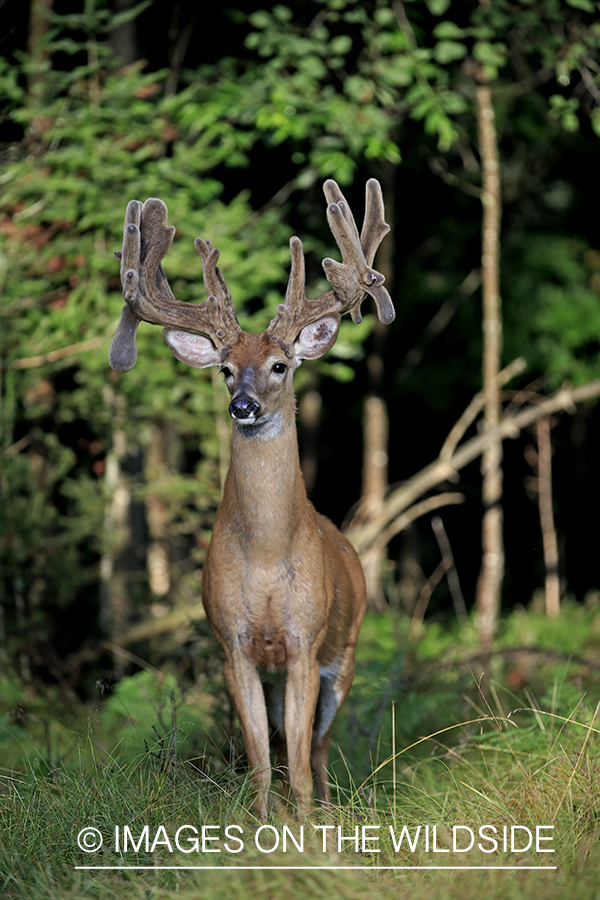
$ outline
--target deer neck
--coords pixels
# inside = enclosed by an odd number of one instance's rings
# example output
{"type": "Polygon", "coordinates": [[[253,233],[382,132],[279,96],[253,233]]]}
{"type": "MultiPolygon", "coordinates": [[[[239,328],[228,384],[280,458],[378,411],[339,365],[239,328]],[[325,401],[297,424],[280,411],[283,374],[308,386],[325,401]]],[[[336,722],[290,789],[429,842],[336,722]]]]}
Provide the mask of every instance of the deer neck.
{"type": "Polygon", "coordinates": [[[225,485],[224,498],[234,515],[243,549],[260,564],[267,565],[278,562],[288,554],[299,521],[305,509],[307,498],[300,466],[294,409],[277,411],[270,421],[261,426],[245,426],[235,422],[233,426],[231,462],[225,485]]]}

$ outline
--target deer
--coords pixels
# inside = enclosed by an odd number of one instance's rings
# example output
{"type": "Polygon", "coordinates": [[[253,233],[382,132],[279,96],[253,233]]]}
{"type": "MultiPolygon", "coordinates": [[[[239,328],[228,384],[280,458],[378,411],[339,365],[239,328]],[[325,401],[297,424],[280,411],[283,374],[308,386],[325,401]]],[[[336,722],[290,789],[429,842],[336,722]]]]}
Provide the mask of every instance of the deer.
{"type": "Polygon", "coordinates": [[[304,250],[298,236],[290,239],[291,267],[286,294],[269,326],[259,335],[241,330],[223,273],[217,266],[220,251],[207,240],[196,238],[207,298],[200,303],[175,300],[161,264],[176,233],[163,200],[130,201],[125,216],[122,251],[116,251],[126,304],[108,354],[112,369],[127,373],[137,361],[136,332],[140,321],[163,326],[165,341],[177,359],[192,368],[219,367],[231,398],[232,439],[230,463],[202,574],[202,600],[207,620],[223,653],[225,682],[240,722],[255,795],[255,811],[260,821],[267,821],[272,772],[269,747],[272,734],[278,764],[301,817],[310,814],[314,776],[319,804],[331,806],[328,765],[331,726],[354,678],[356,642],[366,607],[365,581],[359,558],[348,539],[308,499],[300,467],[293,374],[302,361],[322,357],[336,342],[343,313],[349,313],[354,322],[361,322],[361,305],[367,294],[374,299],[380,321],[391,324],[396,314],[382,274],[372,268],[376,250],[387,232],[381,187],[375,179],[367,181],[365,217],[360,237],[349,206],[335,180],[324,182],[327,220],[342,256],[342,263],[326,257],[322,263],[331,290],[315,299],[306,299],[304,250]]]}

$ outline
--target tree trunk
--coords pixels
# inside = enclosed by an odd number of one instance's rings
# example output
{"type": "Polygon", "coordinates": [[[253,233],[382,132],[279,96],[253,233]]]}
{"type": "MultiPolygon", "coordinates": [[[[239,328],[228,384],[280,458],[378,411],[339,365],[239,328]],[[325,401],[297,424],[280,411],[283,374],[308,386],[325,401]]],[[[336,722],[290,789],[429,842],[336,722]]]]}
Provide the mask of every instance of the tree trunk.
{"type": "MultiPolygon", "coordinates": [[[[136,19],[134,18],[124,22],[110,32],[110,45],[115,55],[122,65],[130,65],[138,60],[140,56],[138,44],[136,19]]],[[[139,0],[115,0],[114,9],[116,13],[121,13],[133,9],[139,0]]]]}
{"type": "MultiPolygon", "coordinates": [[[[389,423],[387,407],[382,395],[384,380],[384,367],[383,348],[386,335],[385,326],[376,319],[373,331],[371,349],[367,358],[367,374],[369,386],[363,409],[363,465],[360,510],[360,519],[365,522],[378,512],[388,492],[388,445],[389,423]]],[[[387,555],[386,546],[373,546],[362,558],[367,588],[368,602],[372,607],[381,611],[388,607],[382,585],[382,575],[387,555]]],[[[385,277],[388,290],[393,294],[393,268],[394,242],[390,239],[382,243],[377,256],[378,269],[385,277]]],[[[386,219],[393,229],[394,211],[394,168],[387,164],[382,176],[383,188],[386,199],[386,219]]]]}
{"type": "Polygon", "coordinates": [[[177,1],[173,7],[170,26],[167,33],[168,41],[168,58],[169,74],[165,86],[165,92],[169,97],[176,94],[182,68],[189,43],[192,36],[197,14],[192,5],[188,6],[177,1]],[[186,22],[182,21],[185,13],[186,22]]]}
{"type": "MultiPolygon", "coordinates": [[[[43,69],[49,56],[49,52],[44,40],[50,28],[50,20],[49,15],[53,7],[53,0],[31,0],[29,11],[29,23],[27,45],[27,50],[31,64],[27,78],[27,90],[30,98],[39,98],[46,80],[46,75],[43,69]]],[[[9,14],[7,9],[5,15],[9,14]]]]}
{"type": "Polygon", "coordinates": [[[146,514],[148,523],[149,539],[147,555],[148,580],[151,593],[156,597],[166,597],[170,589],[169,551],[167,539],[168,521],[167,511],[160,490],[156,489],[169,475],[166,457],[167,432],[163,422],[155,421],[151,425],[150,438],[146,458],[146,473],[150,488],[146,497],[146,514]]]}
{"type": "MultiPolygon", "coordinates": [[[[132,495],[131,478],[139,478],[141,469],[141,455],[138,448],[129,446],[124,427],[126,416],[126,398],[106,385],[105,392],[105,401],[110,410],[114,425],[112,449],[107,456],[105,477],[108,497],[104,523],[104,546],[100,567],[101,587],[100,591],[101,607],[101,623],[112,644],[118,647],[121,636],[129,626],[133,611],[133,586],[144,582],[146,534],[143,504],[132,495]]],[[[118,680],[125,672],[124,657],[115,650],[113,655],[115,676],[118,680]]]]}
{"type": "MultiPolygon", "coordinates": [[[[365,399],[363,419],[363,438],[364,442],[362,491],[361,506],[363,521],[367,520],[379,510],[386,496],[388,485],[388,418],[386,405],[382,397],[371,392],[365,399]]],[[[363,557],[362,561],[367,587],[367,594],[370,605],[383,612],[387,605],[382,586],[382,570],[386,557],[386,547],[374,546],[363,557]]]]}
{"type": "MultiPolygon", "coordinates": [[[[483,83],[476,88],[477,115],[482,171],[483,202],[482,241],[483,358],[484,430],[492,430],[498,426],[501,414],[501,396],[498,386],[502,344],[502,325],[499,286],[499,245],[501,206],[499,157],[491,92],[487,84],[483,83]]],[[[482,456],[483,486],[482,561],[476,594],[480,648],[484,656],[490,651],[499,614],[504,567],[502,492],[502,445],[499,439],[488,446],[482,456]]]]}
{"type": "MultiPolygon", "coordinates": [[[[104,518],[105,548],[100,563],[101,593],[101,623],[112,644],[118,644],[120,634],[124,632],[129,619],[129,602],[123,573],[119,570],[118,559],[127,543],[128,537],[128,516],[131,499],[129,489],[122,470],[121,462],[126,453],[126,440],[124,432],[120,429],[113,431],[113,447],[106,459],[106,471],[105,476],[107,491],[110,497],[104,518]]],[[[124,675],[124,666],[122,657],[113,653],[114,673],[117,681],[124,675]]]]}
{"type": "Polygon", "coordinates": [[[545,570],[545,604],[547,616],[554,618],[558,616],[560,611],[560,587],[558,567],[558,544],[554,521],[552,494],[552,469],[551,460],[552,452],[550,430],[550,417],[545,417],[537,420],[538,466],[538,497],[541,529],[542,533],[545,570]]]}
{"type": "Polygon", "coordinates": [[[312,369],[311,374],[311,386],[303,391],[299,398],[298,405],[298,416],[300,424],[301,444],[301,467],[308,496],[312,497],[318,475],[318,444],[319,428],[322,406],[322,397],[317,388],[318,384],[316,373],[312,369]]]}

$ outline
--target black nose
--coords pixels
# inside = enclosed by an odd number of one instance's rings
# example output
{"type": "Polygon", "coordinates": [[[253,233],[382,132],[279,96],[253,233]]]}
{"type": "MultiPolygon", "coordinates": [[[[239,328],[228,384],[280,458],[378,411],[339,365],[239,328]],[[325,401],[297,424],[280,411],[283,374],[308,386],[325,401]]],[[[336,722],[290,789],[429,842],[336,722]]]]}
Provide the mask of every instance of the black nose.
{"type": "Polygon", "coordinates": [[[236,419],[246,419],[255,416],[259,409],[259,404],[254,400],[245,394],[241,394],[232,400],[229,406],[229,411],[231,416],[236,419]]]}

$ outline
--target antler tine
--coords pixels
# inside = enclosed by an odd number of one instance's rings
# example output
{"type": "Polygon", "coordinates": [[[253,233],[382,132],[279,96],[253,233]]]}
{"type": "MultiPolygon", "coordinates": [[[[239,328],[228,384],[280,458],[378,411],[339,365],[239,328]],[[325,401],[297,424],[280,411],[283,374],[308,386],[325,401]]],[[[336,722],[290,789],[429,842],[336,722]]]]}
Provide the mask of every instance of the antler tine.
{"type": "Polygon", "coordinates": [[[197,238],[195,242],[195,247],[201,257],[204,283],[209,303],[208,310],[219,340],[233,344],[242,332],[235,311],[231,295],[222,272],[217,266],[220,252],[217,248],[213,248],[210,241],[197,238]],[[211,300],[216,299],[216,309],[211,300]]]}
{"type": "Polygon", "coordinates": [[[372,266],[376,252],[382,240],[391,229],[384,219],[384,207],[382,191],[380,184],[376,179],[370,178],[366,185],[365,216],[361,233],[360,240],[368,267],[372,266]]]}
{"type": "Polygon", "coordinates": [[[360,308],[366,292],[375,300],[379,320],[388,325],[396,316],[390,296],[383,286],[385,278],[371,266],[377,247],[390,228],[384,221],[384,210],[380,184],[374,179],[370,179],[366,188],[366,204],[365,221],[360,239],[350,208],[337,184],[331,180],[325,181],[324,190],[327,199],[331,199],[327,212],[328,221],[342,255],[343,263],[339,263],[329,258],[323,259],[323,266],[328,280],[343,304],[343,312],[350,312],[354,322],[361,322],[360,308]]]}
{"type": "Polygon", "coordinates": [[[328,222],[344,258],[344,250],[350,257],[354,253],[362,253],[361,245],[357,227],[351,210],[337,183],[330,178],[323,184],[323,191],[328,204],[327,214],[328,222]],[[340,229],[336,216],[341,212],[343,223],[340,229]]]}
{"type": "Polygon", "coordinates": [[[375,253],[381,241],[391,228],[385,223],[382,193],[379,183],[374,179],[367,181],[365,218],[360,238],[350,207],[336,182],[330,179],[324,183],[323,188],[328,205],[327,219],[342,255],[342,264],[330,258],[323,259],[325,274],[333,289],[314,300],[307,300],[305,293],[304,260],[301,241],[297,237],[291,238],[290,245],[292,264],[285,302],[277,307],[277,318],[272,320],[267,331],[268,336],[283,347],[288,356],[293,356],[293,343],[303,327],[326,315],[342,315],[348,311],[356,323],[361,321],[360,306],[367,292],[374,298],[380,320],[387,325],[395,318],[395,311],[389,294],[383,286],[384,276],[371,267],[375,253]]]}
{"type": "Polygon", "coordinates": [[[302,241],[297,237],[291,237],[290,242],[291,266],[290,275],[286,292],[285,302],[295,312],[299,310],[305,301],[305,264],[302,241]]]}
{"type": "Polygon", "coordinates": [[[197,304],[177,301],[170,288],[161,263],[172,244],[175,228],[167,225],[168,211],[162,200],[151,198],[143,204],[135,200],[128,203],[124,225],[123,249],[114,254],[121,262],[121,279],[126,303],[109,352],[109,363],[115,371],[125,372],[134,367],[137,358],[136,337],[139,320],[208,335],[218,349],[236,340],[241,332],[223,276],[216,267],[219,251],[211,249],[206,262],[206,271],[214,273],[208,276],[208,283],[220,286],[216,297],[211,295],[205,303],[197,304]]]}
{"type": "Polygon", "coordinates": [[[293,343],[303,326],[323,315],[317,301],[308,301],[305,295],[305,267],[302,241],[297,237],[291,237],[290,242],[291,267],[284,304],[279,304],[277,308],[277,314],[268,327],[267,332],[268,337],[280,345],[288,357],[293,357],[293,343]]]}

